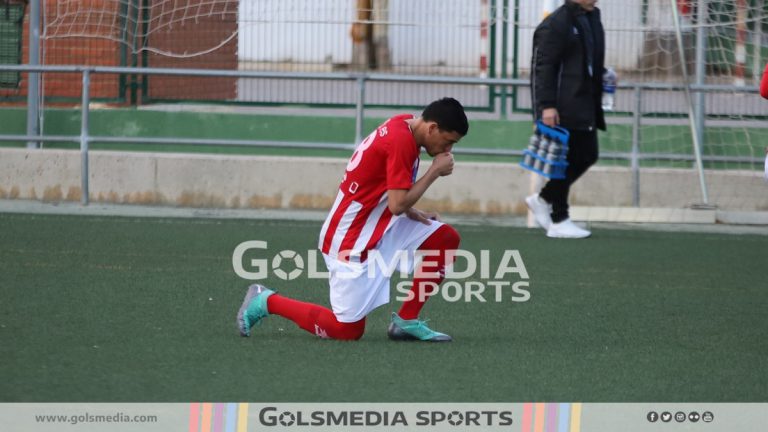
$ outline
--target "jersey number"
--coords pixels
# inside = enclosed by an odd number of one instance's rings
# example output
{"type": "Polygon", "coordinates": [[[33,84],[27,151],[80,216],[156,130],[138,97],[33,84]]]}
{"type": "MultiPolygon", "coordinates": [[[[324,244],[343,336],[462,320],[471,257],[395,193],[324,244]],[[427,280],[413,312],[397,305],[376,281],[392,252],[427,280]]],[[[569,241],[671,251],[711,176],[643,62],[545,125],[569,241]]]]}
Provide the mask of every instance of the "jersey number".
{"type": "Polygon", "coordinates": [[[353,154],[347,165],[346,170],[348,172],[352,171],[358,167],[362,159],[364,151],[368,149],[372,144],[376,137],[377,131],[375,130],[368,136],[367,136],[357,148],[353,154]]]}

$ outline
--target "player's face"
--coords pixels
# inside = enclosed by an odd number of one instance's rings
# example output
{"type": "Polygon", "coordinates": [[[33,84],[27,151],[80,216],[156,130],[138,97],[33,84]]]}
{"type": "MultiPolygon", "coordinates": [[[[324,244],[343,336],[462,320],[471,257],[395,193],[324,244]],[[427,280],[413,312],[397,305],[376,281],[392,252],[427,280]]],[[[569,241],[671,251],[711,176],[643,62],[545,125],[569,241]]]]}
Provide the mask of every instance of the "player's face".
{"type": "Polygon", "coordinates": [[[436,123],[430,123],[424,145],[424,147],[428,154],[433,157],[441,153],[450,152],[454,145],[463,137],[457,132],[450,132],[439,129],[436,123]]]}

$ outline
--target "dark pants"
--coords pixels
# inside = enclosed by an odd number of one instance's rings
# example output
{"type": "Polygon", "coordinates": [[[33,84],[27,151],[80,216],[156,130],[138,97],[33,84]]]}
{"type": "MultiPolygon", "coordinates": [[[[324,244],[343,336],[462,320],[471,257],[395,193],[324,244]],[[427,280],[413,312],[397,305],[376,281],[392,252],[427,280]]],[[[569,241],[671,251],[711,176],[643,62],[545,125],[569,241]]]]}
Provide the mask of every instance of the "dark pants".
{"type": "Polygon", "coordinates": [[[568,197],[571,185],[598,160],[598,142],[596,130],[588,131],[580,131],[575,130],[570,131],[569,146],[567,157],[568,164],[565,179],[555,180],[549,180],[540,193],[540,197],[552,205],[553,210],[551,215],[553,223],[558,223],[568,218],[568,197]]]}

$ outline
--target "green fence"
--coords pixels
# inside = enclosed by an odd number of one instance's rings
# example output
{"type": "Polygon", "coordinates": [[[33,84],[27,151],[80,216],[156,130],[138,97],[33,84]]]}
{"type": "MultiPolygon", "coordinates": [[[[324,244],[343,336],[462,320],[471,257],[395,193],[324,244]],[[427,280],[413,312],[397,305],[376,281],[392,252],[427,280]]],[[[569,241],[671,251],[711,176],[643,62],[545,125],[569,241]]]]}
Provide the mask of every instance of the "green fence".
{"type": "MultiPolygon", "coordinates": [[[[25,4],[16,4],[6,3],[0,6],[0,64],[22,64],[22,44],[23,24],[25,4]]],[[[0,72],[0,88],[13,88],[18,87],[20,80],[20,73],[16,72],[0,72]]]]}

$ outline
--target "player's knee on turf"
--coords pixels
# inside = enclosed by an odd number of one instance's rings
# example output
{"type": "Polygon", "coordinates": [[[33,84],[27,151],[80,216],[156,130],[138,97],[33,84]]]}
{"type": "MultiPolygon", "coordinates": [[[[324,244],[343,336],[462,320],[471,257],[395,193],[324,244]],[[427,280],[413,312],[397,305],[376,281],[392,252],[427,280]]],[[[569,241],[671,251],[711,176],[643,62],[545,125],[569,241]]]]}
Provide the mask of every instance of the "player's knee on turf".
{"type": "Polygon", "coordinates": [[[343,330],[337,339],[342,340],[359,340],[363,336],[365,329],[365,317],[362,320],[350,323],[343,323],[343,330]]]}

